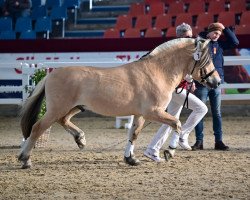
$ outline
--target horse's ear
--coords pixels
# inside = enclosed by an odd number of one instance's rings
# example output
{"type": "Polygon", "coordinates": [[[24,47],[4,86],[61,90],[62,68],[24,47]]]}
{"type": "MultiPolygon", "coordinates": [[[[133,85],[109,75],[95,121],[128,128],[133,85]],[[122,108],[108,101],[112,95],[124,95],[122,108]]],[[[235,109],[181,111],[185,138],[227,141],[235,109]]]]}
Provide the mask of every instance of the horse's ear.
{"type": "Polygon", "coordinates": [[[204,48],[208,45],[211,40],[210,39],[206,39],[202,45],[202,48],[204,48]]]}

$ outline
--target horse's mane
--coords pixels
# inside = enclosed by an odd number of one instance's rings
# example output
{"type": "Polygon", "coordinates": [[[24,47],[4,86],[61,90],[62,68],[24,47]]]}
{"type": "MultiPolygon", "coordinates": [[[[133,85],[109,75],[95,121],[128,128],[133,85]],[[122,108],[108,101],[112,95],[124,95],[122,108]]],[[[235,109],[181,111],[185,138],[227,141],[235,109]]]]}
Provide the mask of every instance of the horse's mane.
{"type": "Polygon", "coordinates": [[[189,42],[195,39],[187,38],[176,38],[178,39],[174,39],[164,43],[158,46],[149,53],[150,56],[154,56],[157,55],[162,52],[168,50],[172,50],[174,48],[178,47],[180,43],[185,43],[189,42]]]}
{"type": "MultiPolygon", "coordinates": [[[[173,51],[175,49],[179,47],[180,43],[185,43],[190,42],[188,43],[190,44],[194,43],[194,40],[195,39],[187,38],[176,38],[178,39],[174,39],[161,44],[141,57],[140,60],[147,58],[153,57],[161,53],[170,50],[168,51],[173,51]],[[191,40],[192,41],[193,39],[193,42],[190,43],[191,40]]],[[[196,50],[195,46],[194,48],[190,49],[189,50],[190,53],[192,53],[196,50]]]]}
{"type": "MultiPolygon", "coordinates": [[[[186,52],[191,55],[196,51],[200,51],[202,49],[198,49],[198,45],[196,44],[200,41],[198,40],[205,40],[199,37],[195,39],[191,38],[179,38],[168,41],[158,46],[151,51],[141,57],[141,59],[150,58],[160,54],[161,53],[167,51],[172,51],[179,48],[183,48],[185,45],[186,52]],[[180,45],[181,44],[183,45],[180,45]]],[[[208,47],[206,47],[203,52],[201,56],[201,63],[200,68],[204,67],[207,62],[209,62],[210,58],[209,50],[208,47]]]]}

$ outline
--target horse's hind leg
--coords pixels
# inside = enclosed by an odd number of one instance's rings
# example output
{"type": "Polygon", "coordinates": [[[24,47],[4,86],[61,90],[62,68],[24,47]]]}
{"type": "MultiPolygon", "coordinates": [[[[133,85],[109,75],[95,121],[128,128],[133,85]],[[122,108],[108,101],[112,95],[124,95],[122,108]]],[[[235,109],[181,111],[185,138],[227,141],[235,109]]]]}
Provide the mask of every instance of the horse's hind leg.
{"type": "Polygon", "coordinates": [[[133,151],[134,149],[134,145],[137,138],[143,127],[145,120],[142,116],[135,116],[133,122],[133,124],[130,130],[129,131],[129,138],[125,151],[124,155],[124,159],[125,163],[129,164],[130,165],[139,165],[140,163],[141,162],[137,159],[136,159],[133,151]]]}
{"type": "Polygon", "coordinates": [[[84,148],[86,144],[86,141],[84,132],[72,123],[70,120],[73,116],[81,111],[78,107],[76,107],[74,108],[62,118],[58,121],[65,129],[68,132],[74,137],[75,141],[80,149],[84,148]]]}
{"type": "Polygon", "coordinates": [[[23,169],[30,168],[31,166],[31,161],[30,157],[32,150],[34,147],[37,140],[44,132],[47,129],[55,122],[55,120],[52,115],[51,115],[46,112],[42,119],[38,120],[32,127],[31,133],[27,140],[25,142],[18,157],[18,160],[22,162],[22,167],[23,169]]]}

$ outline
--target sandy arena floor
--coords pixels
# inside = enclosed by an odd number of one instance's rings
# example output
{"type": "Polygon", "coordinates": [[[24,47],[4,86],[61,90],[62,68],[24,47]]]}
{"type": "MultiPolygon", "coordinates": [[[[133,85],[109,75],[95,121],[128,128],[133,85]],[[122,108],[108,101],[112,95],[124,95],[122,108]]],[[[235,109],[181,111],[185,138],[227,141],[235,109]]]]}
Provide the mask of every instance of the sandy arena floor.
{"type": "MultiPolygon", "coordinates": [[[[183,199],[202,200],[232,199],[237,200],[241,199],[250,200],[250,117],[224,118],[224,142],[230,146],[230,151],[224,152],[213,150],[214,144],[212,129],[211,118],[206,118],[206,133],[204,146],[205,150],[201,151],[190,151],[178,150],[176,157],[168,162],[157,164],[143,156],[143,152],[155,132],[160,125],[156,123],[152,123],[144,129],[138,140],[135,150],[136,155],[141,161],[141,165],[134,167],[126,165],[123,161],[123,151],[126,143],[127,131],[123,129],[114,129],[114,118],[91,118],[76,118],[72,120],[86,132],[87,146],[83,151],[79,150],[72,138],[63,128],[56,124],[52,127],[49,144],[46,148],[35,148],[32,155],[33,169],[22,170],[16,157],[19,151],[19,145],[22,138],[18,118],[0,118],[0,199],[26,200],[37,199],[47,200],[64,199],[116,199],[120,200],[127,199],[150,199],[179,200],[183,199]]],[[[194,132],[190,137],[190,144],[194,143],[194,132]]],[[[166,142],[164,149],[168,146],[166,142]]]]}

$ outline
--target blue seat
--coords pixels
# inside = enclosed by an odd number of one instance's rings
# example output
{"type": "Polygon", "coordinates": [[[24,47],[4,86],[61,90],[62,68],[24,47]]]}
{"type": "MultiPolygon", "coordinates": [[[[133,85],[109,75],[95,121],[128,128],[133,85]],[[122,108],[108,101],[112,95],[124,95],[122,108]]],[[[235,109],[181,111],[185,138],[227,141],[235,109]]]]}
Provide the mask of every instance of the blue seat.
{"type": "Polygon", "coordinates": [[[0,40],[15,40],[16,39],[16,35],[15,31],[11,30],[5,30],[7,31],[2,31],[0,34],[0,40]]]}
{"type": "Polygon", "coordinates": [[[25,31],[21,32],[19,39],[36,39],[36,32],[32,30],[27,30],[29,31],[25,31]]]}
{"type": "Polygon", "coordinates": [[[45,5],[47,9],[52,9],[52,7],[59,6],[61,6],[61,0],[46,0],[46,1],[45,5]]]}
{"type": "Polygon", "coordinates": [[[4,31],[13,30],[12,27],[12,19],[9,17],[0,17],[0,31],[4,31]]]}
{"type": "Polygon", "coordinates": [[[49,39],[49,34],[52,30],[52,23],[50,18],[48,17],[44,17],[42,18],[38,18],[35,23],[35,32],[40,33],[38,32],[46,33],[46,37],[43,37],[49,39]]]}
{"type": "Polygon", "coordinates": [[[42,5],[42,1],[40,0],[33,0],[31,1],[32,3],[32,9],[35,9],[33,8],[38,7],[42,5]]]}
{"type": "Polygon", "coordinates": [[[74,25],[76,25],[77,19],[77,10],[79,9],[80,5],[80,0],[64,0],[63,5],[64,6],[68,9],[73,9],[74,13],[74,25]]]}
{"type": "Polygon", "coordinates": [[[27,17],[20,17],[18,18],[17,18],[15,26],[15,31],[17,32],[21,32],[25,31],[32,30],[32,22],[31,18],[27,17]]]}
{"type": "Polygon", "coordinates": [[[31,19],[34,20],[38,20],[36,19],[41,18],[47,16],[47,10],[45,6],[37,6],[39,7],[34,7],[32,10],[31,15],[31,19]]]}
{"type": "Polygon", "coordinates": [[[56,6],[52,7],[50,14],[50,17],[52,21],[62,21],[62,36],[64,39],[65,33],[65,21],[67,18],[67,11],[66,7],[62,6],[56,6]]]}

